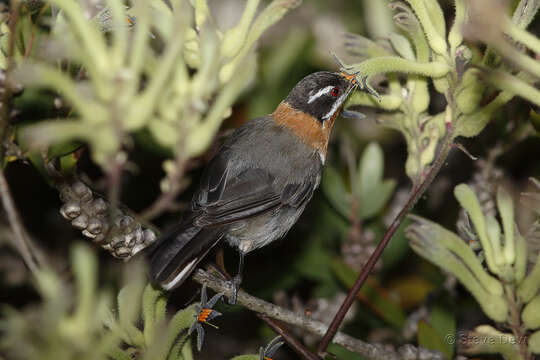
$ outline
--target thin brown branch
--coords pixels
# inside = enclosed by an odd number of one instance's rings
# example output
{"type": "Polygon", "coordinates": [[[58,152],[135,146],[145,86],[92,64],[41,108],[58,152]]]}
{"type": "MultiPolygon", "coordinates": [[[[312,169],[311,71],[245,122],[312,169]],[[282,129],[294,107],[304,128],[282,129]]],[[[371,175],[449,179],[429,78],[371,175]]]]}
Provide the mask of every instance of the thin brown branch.
{"type": "Polygon", "coordinates": [[[390,225],[379,244],[366,263],[363,268],[340,308],[336,314],[327,331],[320,343],[318,349],[318,355],[323,359],[327,354],[326,349],[336,334],[338,329],[360,290],[391,239],[401,224],[406,215],[414,206],[418,200],[424,193],[441,169],[448,156],[451,149],[454,137],[451,124],[447,122],[447,130],[445,136],[442,140],[440,150],[430,170],[422,183],[414,188],[406,204],[390,225]]]}
{"type": "Polygon", "coordinates": [[[146,220],[151,220],[159,216],[164,212],[170,209],[173,205],[179,193],[186,187],[181,181],[183,177],[184,172],[182,168],[182,171],[176,171],[170,178],[170,188],[168,191],[161,193],[159,197],[146,209],[141,213],[141,217],[146,220]]]}
{"type": "MultiPolygon", "coordinates": [[[[409,345],[405,345],[398,350],[393,350],[378,344],[370,344],[342,333],[338,332],[334,338],[333,342],[349,350],[371,359],[384,360],[400,360],[421,358],[422,359],[442,359],[442,356],[437,352],[427,350],[409,345]]],[[[262,314],[267,318],[276,319],[283,322],[300,328],[315,335],[322,336],[326,333],[327,327],[324,323],[311,319],[303,314],[299,314],[287,309],[275,305],[250,295],[240,289],[237,299],[237,304],[241,305],[257,313],[262,314]]],[[[208,287],[217,292],[221,292],[228,296],[232,296],[232,291],[228,282],[201,270],[197,270],[192,277],[193,280],[208,287]]]]}
{"type": "Polygon", "coordinates": [[[22,223],[16,208],[6,179],[3,171],[0,168],[0,194],[5,211],[6,211],[9,223],[14,235],[13,243],[15,247],[19,252],[29,269],[34,273],[37,271],[40,264],[38,266],[38,257],[36,256],[37,252],[34,247],[22,223]]]}
{"type": "Polygon", "coordinates": [[[180,192],[184,189],[186,184],[182,181],[185,173],[186,165],[186,159],[184,155],[183,141],[181,141],[177,149],[177,154],[174,161],[174,168],[172,172],[168,177],[168,190],[161,193],[159,197],[146,209],[142,212],[141,217],[147,220],[152,220],[171,208],[180,192]]]}
{"type": "MultiPolygon", "coordinates": [[[[306,360],[318,360],[318,358],[315,354],[310,351],[291,334],[287,329],[282,326],[276,321],[265,315],[261,313],[257,313],[257,316],[267,324],[271,328],[278,334],[282,336],[285,342],[299,355],[306,360]]],[[[232,278],[225,268],[224,260],[223,255],[223,249],[220,249],[216,257],[217,263],[217,267],[211,267],[216,271],[222,276],[226,279],[228,285],[232,278]]]]}
{"type": "Polygon", "coordinates": [[[281,336],[290,347],[299,355],[303,358],[307,360],[318,360],[318,357],[306,348],[293,336],[282,326],[275,320],[263,314],[257,313],[257,316],[262,320],[266,322],[268,326],[281,336]]]}
{"type": "Polygon", "coordinates": [[[107,172],[107,182],[108,192],[107,196],[110,203],[110,216],[112,220],[120,202],[121,192],[121,187],[122,177],[127,155],[121,150],[112,155],[108,165],[107,172]]]}
{"type": "Polygon", "coordinates": [[[14,59],[15,43],[15,35],[16,27],[20,13],[20,1],[15,0],[10,2],[9,23],[9,36],[7,54],[7,63],[5,73],[4,93],[2,99],[1,108],[2,112],[0,116],[0,164],[2,164],[4,156],[4,139],[6,135],[6,130],[8,126],[10,113],[11,113],[11,99],[12,93],[11,74],[15,65],[14,59]]]}

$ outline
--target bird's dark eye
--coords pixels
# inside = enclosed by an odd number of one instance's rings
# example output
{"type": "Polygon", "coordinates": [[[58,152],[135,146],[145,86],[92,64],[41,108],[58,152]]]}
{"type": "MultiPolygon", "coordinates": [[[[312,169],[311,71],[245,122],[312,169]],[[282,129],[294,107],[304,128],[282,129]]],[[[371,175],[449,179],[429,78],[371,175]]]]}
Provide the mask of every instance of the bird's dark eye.
{"type": "Polygon", "coordinates": [[[337,97],[340,93],[340,89],[338,87],[334,87],[330,92],[332,96],[337,97]]]}

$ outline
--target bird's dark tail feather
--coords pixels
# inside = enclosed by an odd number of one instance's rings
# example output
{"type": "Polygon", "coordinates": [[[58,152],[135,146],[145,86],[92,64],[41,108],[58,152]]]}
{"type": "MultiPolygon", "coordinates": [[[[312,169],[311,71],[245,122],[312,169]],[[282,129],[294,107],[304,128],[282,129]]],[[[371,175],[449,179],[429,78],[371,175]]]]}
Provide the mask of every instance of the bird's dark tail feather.
{"type": "Polygon", "coordinates": [[[166,290],[171,290],[182,284],[208,252],[223,238],[223,230],[219,227],[203,228],[195,226],[189,220],[182,223],[170,232],[159,239],[149,254],[150,258],[150,275],[153,282],[159,285],[166,290]]]}

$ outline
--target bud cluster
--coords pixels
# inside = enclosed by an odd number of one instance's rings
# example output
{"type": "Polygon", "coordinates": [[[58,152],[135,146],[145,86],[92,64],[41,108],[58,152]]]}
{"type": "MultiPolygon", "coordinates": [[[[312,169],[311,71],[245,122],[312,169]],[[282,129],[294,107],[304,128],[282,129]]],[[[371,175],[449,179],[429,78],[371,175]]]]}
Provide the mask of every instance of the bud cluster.
{"type": "Polygon", "coordinates": [[[62,183],[58,185],[60,196],[63,204],[60,210],[61,215],[67,220],[85,236],[95,242],[108,251],[116,258],[128,259],[155,241],[157,236],[154,230],[145,228],[131,216],[121,209],[116,209],[112,215],[109,204],[102,198],[96,195],[88,186],[77,180],[70,183],[62,183]]]}

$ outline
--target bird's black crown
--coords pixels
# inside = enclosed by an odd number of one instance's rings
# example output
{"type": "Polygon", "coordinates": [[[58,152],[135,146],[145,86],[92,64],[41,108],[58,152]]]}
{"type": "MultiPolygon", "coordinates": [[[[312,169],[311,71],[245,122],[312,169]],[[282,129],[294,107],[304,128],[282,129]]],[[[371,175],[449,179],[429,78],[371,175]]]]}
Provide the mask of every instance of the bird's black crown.
{"type": "Polygon", "coordinates": [[[346,99],[348,91],[352,85],[348,80],[338,73],[326,72],[316,72],[305,77],[294,87],[285,100],[289,104],[295,109],[302,111],[310,115],[323,122],[331,118],[340,108],[343,103],[346,99]]]}

